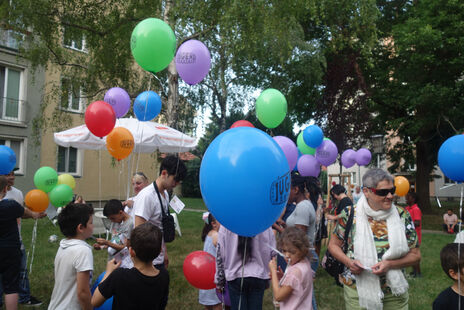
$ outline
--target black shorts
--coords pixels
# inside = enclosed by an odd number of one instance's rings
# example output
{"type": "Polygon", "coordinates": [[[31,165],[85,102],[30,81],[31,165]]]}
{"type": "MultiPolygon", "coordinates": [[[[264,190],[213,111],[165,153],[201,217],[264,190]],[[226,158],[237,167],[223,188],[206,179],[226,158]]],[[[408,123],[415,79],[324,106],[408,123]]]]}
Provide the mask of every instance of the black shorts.
{"type": "Polygon", "coordinates": [[[21,252],[19,248],[0,248],[0,272],[2,280],[3,290],[5,294],[9,294],[18,293],[19,291],[20,268],[21,262],[21,252]]]}

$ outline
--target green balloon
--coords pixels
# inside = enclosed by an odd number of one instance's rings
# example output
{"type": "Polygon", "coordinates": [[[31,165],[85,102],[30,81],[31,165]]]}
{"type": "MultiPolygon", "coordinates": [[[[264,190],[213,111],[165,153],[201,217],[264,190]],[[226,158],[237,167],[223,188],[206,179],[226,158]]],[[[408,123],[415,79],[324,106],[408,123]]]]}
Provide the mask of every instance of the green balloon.
{"type": "Polygon", "coordinates": [[[58,180],[58,174],[53,168],[46,166],[43,167],[39,168],[36,172],[34,176],[34,184],[36,188],[41,190],[47,193],[51,191],[57,184],[58,180]]]}
{"type": "Polygon", "coordinates": [[[61,184],[56,186],[56,187],[52,189],[49,195],[51,204],[56,207],[61,207],[66,205],[70,202],[72,201],[73,196],[73,192],[72,188],[68,185],[64,184],[61,184]]]}
{"type": "Polygon", "coordinates": [[[304,141],[303,136],[303,131],[301,131],[297,138],[297,146],[299,151],[303,154],[313,155],[316,153],[316,149],[308,146],[304,141]]]}
{"type": "Polygon", "coordinates": [[[287,113],[287,102],[284,95],[279,91],[275,89],[270,88],[263,91],[257,99],[256,102],[256,111],[257,117],[262,124],[268,128],[274,128],[278,126],[284,119],[287,113]]]}
{"type": "Polygon", "coordinates": [[[131,36],[131,51],[137,63],[144,69],[151,72],[158,72],[166,68],[172,60],[174,56],[176,48],[176,40],[175,35],[170,26],[160,19],[154,18],[147,18],[139,23],[134,29],[131,36]]]}

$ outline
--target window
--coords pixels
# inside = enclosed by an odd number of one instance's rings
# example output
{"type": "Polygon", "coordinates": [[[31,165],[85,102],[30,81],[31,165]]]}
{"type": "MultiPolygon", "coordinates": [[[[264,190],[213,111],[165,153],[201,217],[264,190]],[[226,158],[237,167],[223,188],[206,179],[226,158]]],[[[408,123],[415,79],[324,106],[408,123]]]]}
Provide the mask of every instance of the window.
{"type": "Polygon", "coordinates": [[[80,159],[80,152],[78,149],[71,147],[67,147],[69,148],[58,146],[57,170],[60,173],[67,173],[75,175],[80,175],[81,168],[80,159]]]}
{"type": "Polygon", "coordinates": [[[78,84],[80,83],[73,82],[69,79],[62,79],[61,84],[61,88],[62,92],[61,97],[61,108],[70,111],[79,113],[83,111],[85,103],[84,103],[82,87],[78,84]]]}
{"type": "Polygon", "coordinates": [[[1,115],[1,119],[10,120],[15,120],[19,121],[21,112],[21,102],[20,98],[21,90],[21,85],[22,71],[3,66],[0,65],[0,89],[1,105],[2,107],[0,111],[1,115]]]}
{"type": "Polygon", "coordinates": [[[18,50],[20,41],[25,36],[18,32],[1,28],[0,31],[0,46],[8,48],[14,50],[18,50]]]}
{"type": "Polygon", "coordinates": [[[5,145],[9,147],[15,152],[16,156],[16,163],[15,168],[19,168],[16,173],[19,174],[24,174],[25,170],[24,164],[25,160],[25,148],[26,142],[25,144],[25,139],[17,138],[4,137],[0,137],[0,145],[5,145]]]}
{"type": "Polygon", "coordinates": [[[66,26],[63,30],[63,44],[65,47],[79,51],[86,52],[85,38],[81,30],[77,29],[72,29],[66,26]]]}

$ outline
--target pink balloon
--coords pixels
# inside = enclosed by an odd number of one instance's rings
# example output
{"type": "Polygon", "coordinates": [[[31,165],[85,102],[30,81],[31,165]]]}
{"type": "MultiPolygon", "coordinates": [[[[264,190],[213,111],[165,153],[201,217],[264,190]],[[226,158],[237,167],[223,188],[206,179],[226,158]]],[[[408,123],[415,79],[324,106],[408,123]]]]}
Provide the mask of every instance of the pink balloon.
{"type": "Polygon", "coordinates": [[[302,155],[298,160],[297,166],[298,168],[298,172],[299,172],[301,176],[309,176],[318,177],[318,176],[320,172],[320,164],[316,158],[314,156],[310,155],[302,155]]]}
{"type": "Polygon", "coordinates": [[[281,148],[285,155],[289,166],[289,171],[293,170],[297,163],[298,157],[298,150],[296,145],[292,140],[287,137],[283,136],[275,136],[273,138],[281,148]]]}
{"type": "Polygon", "coordinates": [[[188,40],[180,46],[176,54],[175,61],[177,70],[181,78],[187,83],[191,85],[194,85],[202,81],[209,72],[211,64],[211,57],[208,48],[201,42],[197,40],[188,40]]]}
{"type": "Polygon", "coordinates": [[[358,165],[363,166],[369,164],[370,161],[372,156],[370,151],[369,150],[365,148],[360,148],[356,153],[356,161],[358,165]]]}
{"type": "Polygon", "coordinates": [[[356,164],[356,153],[355,151],[351,149],[348,149],[344,151],[341,157],[341,161],[342,165],[346,168],[349,168],[356,164]]]}
{"type": "Polygon", "coordinates": [[[334,163],[335,162],[338,155],[338,151],[337,147],[333,141],[329,140],[324,140],[319,147],[316,148],[316,154],[315,156],[321,165],[328,166],[334,163]]]}
{"type": "Polygon", "coordinates": [[[230,129],[231,128],[242,127],[250,127],[254,128],[254,125],[250,122],[246,120],[239,120],[235,122],[231,125],[230,129]]]}

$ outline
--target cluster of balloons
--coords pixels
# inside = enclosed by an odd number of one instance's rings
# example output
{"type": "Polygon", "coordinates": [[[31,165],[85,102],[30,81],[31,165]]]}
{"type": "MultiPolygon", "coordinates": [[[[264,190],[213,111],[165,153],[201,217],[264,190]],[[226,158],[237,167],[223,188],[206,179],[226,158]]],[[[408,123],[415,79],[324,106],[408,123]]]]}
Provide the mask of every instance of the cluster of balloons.
{"type": "Polygon", "coordinates": [[[341,157],[341,161],[342,165],[346,168],[350,168],[351,167],[355,164],[359,164],[357,165],[362,166],[368,165],[371,160],[372,156],[370,151],[366,148],[362,148],[357,151],[355,151],[352,149],[348,149],[343,152],[341,157]]]}
{"type": "Polygon", "coordinates": [[[176,38],[174,33],[170,26],[162,20],[155,18],[148,18],[138,23],[134,29],[131,36],[131,51],[134,58],[139,65],[145,70],[154,73],[164,70],[169,64],[175,56],[175,60],[176,68],[181,78],[190,85],[194,85],[202,81],[209,71],[211,64],[211,56],[207,47],[201,42],[197,40],[189,40],[183,43],[178,49],[176,54],[176,38]]]}
{"type": "Polygon", "coordinates": [[[464,134],[460,135],[456,135],[447,139],[441,146],[438,153],[438,163],[440,168],[445,176],[452,180],[456,182],[464,182],[464,134]]]}
{"type": "Polygon", "coordinates": [[[61,174],[59,177],[57,173],[52,167],[44,166],[37,170],[34,176],[34,185],[38,188],[32,190],[27,193],[24,200],[27,207],[33,211],[38,212],[44,212],[48,207],[49,203],[56,207],[62,207],[72,201],[73,195],[73,190],[75,187],[75,180],[73,176],[69,174],[61,174]]]}

